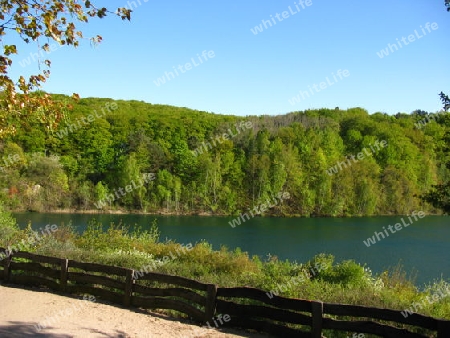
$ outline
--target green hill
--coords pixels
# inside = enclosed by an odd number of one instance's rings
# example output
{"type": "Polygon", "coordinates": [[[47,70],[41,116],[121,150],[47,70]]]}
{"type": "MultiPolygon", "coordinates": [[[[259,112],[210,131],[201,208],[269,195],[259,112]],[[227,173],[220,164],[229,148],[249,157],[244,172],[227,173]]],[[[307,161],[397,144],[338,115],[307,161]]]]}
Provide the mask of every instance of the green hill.
{"type": "MultiPolygon", "coordinates": [[[[414,210],[436,212],[418,198],[434,184],[447,180],[449,173],[444,164],[446,155],[441,141],[450,124],[450,118],[444,114],[429,115],[422,111],[392,116],[381,113],[369,114],[363,108],[310,110],[275,116],[239,116],[221,115],[183,108],[133,101],[87,98],[76,102],[56,131],[48,132],[38,123],[20,127],[16,135],[2,141],[1,153],[3,165],[0,180],[0,198],[9,209],[44,211],[59,209],[122,209],[147,212],[237,214],[251,210],[281,192],[288,192],[290,198],[267,209],[265,215],[335,216],[352,215],[406,214],[414,210]]],[[[70,101],[68,97],[57,95],[61,100],[70,101]]]]}

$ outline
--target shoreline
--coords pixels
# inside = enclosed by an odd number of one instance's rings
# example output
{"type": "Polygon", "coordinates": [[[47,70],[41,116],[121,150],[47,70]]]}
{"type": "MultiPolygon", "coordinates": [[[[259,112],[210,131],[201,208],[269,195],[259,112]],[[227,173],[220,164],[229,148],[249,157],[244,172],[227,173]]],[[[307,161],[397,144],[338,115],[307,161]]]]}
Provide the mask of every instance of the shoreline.
{"type": "Polygon", "coordinates": [[[80,214],[103,215],[143,215],[166,216],[201,216],[205,217],[214,216],[220,217],[229,215],[223,214],[216,214],[205,212],[193,213],[195,212],[189,213],[161,212],[146,212],[134,210],[135,211],[119,210],[104,210],[100,211],[95,209],[82,210],[72,209],[56,209],[58,210],[40,211],[32,211],[14,210],[10,211],[11,213],[50,214],[80,214]]]}
{"type": "MultiPolygon", "coordinates": [[[[204,211],[200,212],[192,212],[188,213],[184,212],[170,212],[166,211],[152,212],[148,212],[133,210],[134,211],[122,210],[104,210],[100,211],[95,209],[82,210],[74,209],[55,209],[57,210],[43,211],[10,210],[9,212],[14,213],[56,214],[76,214],[99,215],[142,215],[165,216],[187,216],[210,217],[235,217],[240,215],[238,214],[225,214],[208,212],[204,211]]],[[[325,215],[318,216],[314,215],[313,216],[293,215],[275,215],[269,214],[267,215],[257,215],[254,217],[275,218],[333,218],[337,219],[342,218],[353,218],[376,217],[399,217],[408,216],[408,214],[388,214],[366,215],[335,216],[325,215]]],[[[444,214],[430,213],[426,216],[448,216],[444,214]]]]}

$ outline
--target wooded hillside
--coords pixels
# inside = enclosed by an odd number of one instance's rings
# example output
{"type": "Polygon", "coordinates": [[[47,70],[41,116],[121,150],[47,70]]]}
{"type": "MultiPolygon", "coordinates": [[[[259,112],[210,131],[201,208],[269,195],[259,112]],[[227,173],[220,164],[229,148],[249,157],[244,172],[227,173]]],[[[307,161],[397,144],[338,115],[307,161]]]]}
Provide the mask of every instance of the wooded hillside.
{"type": "MultiPolygon", "coordinates": [[[[17,134],[2,141],[1,149],[0,198],[4,204],[14,210],[44,211],[64,208],[89,209],[125,209],[150,212],[238,214],[264,202],[282,191],[290,193],[290,198],[266,211],[266,215],[338,216],[350,215],[406,214],[414,210],[435,211],[417,197],[428,191],[433,184],[448,181],[449,171],[444,164],[446,157],[442,140],[450,125],[450,117],[443,113],[431,115],[423,111],[393,116],[381,113],[370,114],[362,108],[312,110],[276,116],[227,116],[135,101],[116,101],[108,99],[88,98],[73,102],[73,110],[66,113],[66,119],[55,133],[48,132],[39,124],[19,128],[17,134]],[[379,146],[383,140],[387,146],[379,146]]],[[[59,100],[70,102],[71,98],[58,95],[59,100]]]]}

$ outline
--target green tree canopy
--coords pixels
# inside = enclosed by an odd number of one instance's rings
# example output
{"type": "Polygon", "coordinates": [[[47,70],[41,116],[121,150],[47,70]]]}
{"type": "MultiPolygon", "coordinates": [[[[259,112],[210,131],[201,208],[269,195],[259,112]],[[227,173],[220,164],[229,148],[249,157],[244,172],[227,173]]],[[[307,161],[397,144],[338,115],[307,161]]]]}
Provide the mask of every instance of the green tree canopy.
{"type": "MultiPolygon", "coordinates": [[[[448,181],[437,185],[433,185],[431,190],[421,198],[430,203],[435,207],[440,209],[448,215],[450,212],[450,179],[448,181]]],[[[439,95],[442,102],[444,111],[448,111],[450,108],[450,98],[445,94],[442,91],[439,95]]],[[[443,140],[445,144],[444,147],[444,151],[447,155],[450,151],[450,132],[446,130],[443,140]]],[[[445,166],[450,170],[450,160],[444,160],[445,166]]],[[[446,4],[450,7],[450,0],[446,0],[446,4]]]]}

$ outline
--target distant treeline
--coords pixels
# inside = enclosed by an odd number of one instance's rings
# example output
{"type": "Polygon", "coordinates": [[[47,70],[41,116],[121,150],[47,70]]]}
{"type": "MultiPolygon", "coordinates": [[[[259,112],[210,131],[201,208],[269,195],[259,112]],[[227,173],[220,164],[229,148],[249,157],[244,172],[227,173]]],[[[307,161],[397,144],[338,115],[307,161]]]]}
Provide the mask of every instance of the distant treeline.
{"type": "MultiPolygon", "coordinates": [[[[39,124],[22,125],[15,136],[3,140],[1,145],[0,200],[12,210],[48,211],[58,209],[95,210],[100,201],[108,201],[102,208],[151,212],[174,213],[238,214],[254,207],[280,192],[288,192],[291,198],[265,211],[265,215],[337,216],[395,214],[407,214],[414,210],[437,212],[418,198],[434,184],[449,180],[449,171],[444,164],[447,158],[442,140],[450,125],[449,115],[440,113],[432,114],[419,110],[408,114],[400,113],[394,116],[381,113],[370,114],[362,108],[309,110],[276,116],[226,116],[169,106],[148,104],[144,102],[89,98],[73,103],[73,110],[69,111],[57,130],[47,131],[39,124]],[[141,185],[134,184],[150,173],[155,176],[141,185]],[[386,141],[387,146],[375,148],[376,142],[386,141]],[[365,156],[357,157],[366,147],[365,156]]],[[[70,101],[68,97],[58,96],[61,100],[70,101]]]]}

